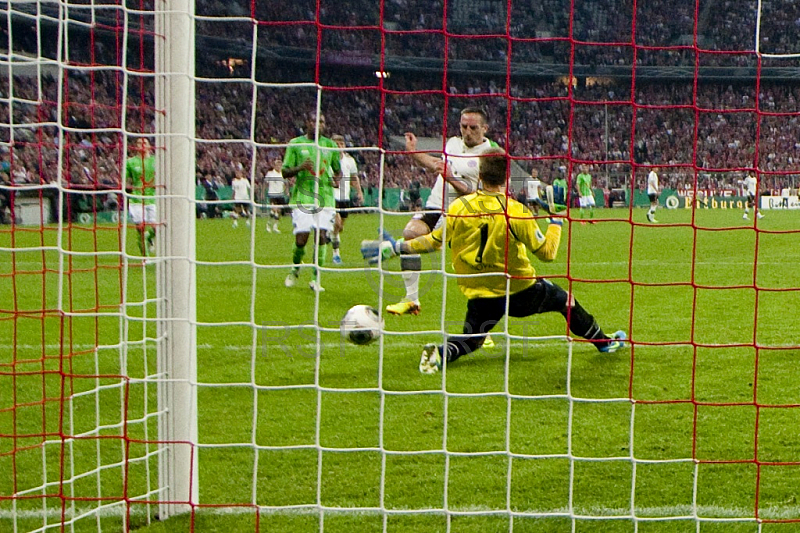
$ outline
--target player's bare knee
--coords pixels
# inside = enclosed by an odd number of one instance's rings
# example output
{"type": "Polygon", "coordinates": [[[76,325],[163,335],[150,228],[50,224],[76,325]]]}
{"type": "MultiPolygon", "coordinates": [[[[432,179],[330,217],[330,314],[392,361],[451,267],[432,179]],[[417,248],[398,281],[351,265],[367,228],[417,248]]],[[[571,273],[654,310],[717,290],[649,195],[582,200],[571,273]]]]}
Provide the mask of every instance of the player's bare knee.
{"type": "Polygon", "coordinates": [[[410,240],[415,238],[421,235],[421,234],[416,227],[413,227],[409,224],[403,231],[403,238],[406,240],[410,240]]]}
{"type": "Polygon", "coordinates": [[[420,236],[428,234],[431,230],[425,223],[415,219],[409,222],[406,226],[403,231],[403,239],[410,240],[420,236]]]}

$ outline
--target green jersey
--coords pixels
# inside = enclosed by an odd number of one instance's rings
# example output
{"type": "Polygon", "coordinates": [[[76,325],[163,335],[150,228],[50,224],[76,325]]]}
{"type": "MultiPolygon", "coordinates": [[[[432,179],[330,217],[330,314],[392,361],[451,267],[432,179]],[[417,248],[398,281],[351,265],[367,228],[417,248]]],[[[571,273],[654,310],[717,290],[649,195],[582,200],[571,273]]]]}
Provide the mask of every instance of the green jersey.
{"type": "Polygon", "coordinates": [[[340,172],[340,152],[336,151],[339,146],[332,140],[323,136],[319,136],[319,146],[315,146],[315,140],[304,135],[290,140],[283,159],[283,169],[297,167],[305,161],[310,160],[316,165],[318,160],[320,166],[317,172],[302,170],[296,175],[295,183],[290,193],[290,203],[294,205],[300,205],[326,207],[335,207],[333,176],[340,172]]]}
{"type": "Polygon", "coordinates": [[[129,199],[129,203],[155,204],[155,156],[151,155],[144,157],[137,155],[126,160],[126,179],[132,186],[131,193],[135,196],[129,199]]]}
{"type": "Polygon", "coordinates": [[[581,173],[577,175],[576,180],[579,193],[582,196],[589,196],[593,194],[592,187],[592,179],[590,174],[586,173],[581,173]]]}

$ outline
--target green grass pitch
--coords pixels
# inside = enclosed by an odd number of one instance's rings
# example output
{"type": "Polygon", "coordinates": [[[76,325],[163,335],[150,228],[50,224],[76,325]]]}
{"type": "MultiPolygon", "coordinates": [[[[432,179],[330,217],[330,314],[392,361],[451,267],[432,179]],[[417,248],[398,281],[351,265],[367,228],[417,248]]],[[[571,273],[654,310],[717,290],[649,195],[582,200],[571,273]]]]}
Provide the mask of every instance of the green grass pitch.
{"type": "MultiPolygon", "coordinates": [[[[800,306],[800,223],[796,212],[770,212],[758,223],[742,220],[740,210],[658,210],[659,225],[646,224],[644,210],[598,210],[599,224],[569,224],[555,263],[535,263],[537,272],[570,289],[607,332],[626,329],[635,346],[606,356],[584,342],[567,343],[564,320],[557,314],[510,320],[495,329],[496,347],[465,357],[437,376],[420,375],[417,366],[422,345],[459,331],[466,305],[453,277],[423,274],[420,317],[385,317],[386,331],[379,344],[361,347],[341,343],[337,323],[352,304],[387,305],[403,296],[396,262],[383,274],[364,268],[358,250],[361,239],[377,236],[378,215],[351,215],[342,236],[344,265],[325,268],[319,297],[307,288],[311,272],[304,268],[297,287],[284,288],[292,241],[289,218],[281,220],[282,234],[265,233],[263,218],[252,229],[225,219],[197,221],[197,302],[200,500],[203,507],[194,515],[155,522],[157,487],[156,411],[156,375],[155,267],[130,266],[126,280],[119,272],[121,234],[113,227],[72,227],[59,236],[54,228],[0,231],[0,531],[29,531],[67,519],[66,531],[120,531],[125,506],[114,502],[130,499],[128,526],[145,532],[201,531],[390,532],[800,532],[800,410],[796,314],[800,306]],[[59,435],[82,435],[61,443],[59,435]]],[[[409,215],[386,214],[385,226],[398,236],[409,215]]],[[[424,268],[452,270],[439,253],[424,257],[424,268]]],[[[128,230],[127,252],[136,255],[133,230],[128,230]]]]}

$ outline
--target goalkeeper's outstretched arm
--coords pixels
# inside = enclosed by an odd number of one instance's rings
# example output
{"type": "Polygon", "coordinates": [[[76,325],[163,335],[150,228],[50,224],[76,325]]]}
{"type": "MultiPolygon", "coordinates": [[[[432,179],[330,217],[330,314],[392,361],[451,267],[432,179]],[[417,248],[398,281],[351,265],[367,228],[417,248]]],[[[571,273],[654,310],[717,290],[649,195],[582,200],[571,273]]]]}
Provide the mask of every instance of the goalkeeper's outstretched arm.
{"type": "Polygon", "coordinates": [[[428,234],[417,237],[417,238],[401,242],[399,246],[400,252],[402,254],[415,254],[430,253],[439,250],[442,246],[442,228],[439,228],[428,234]]]}
{"type": "Polygon", "coordinates": [[[382,240],[366,240],[361,242],[361,248],[362,256],[371,264],[377,264],[380,258],[386,260],[398,255],[407,254],[417,254],[434,252],[441,248],[442,242],[443,228],[439,228],[428,234],[407,241],[401,238],[396,240],[384,231],[382,240]]]}

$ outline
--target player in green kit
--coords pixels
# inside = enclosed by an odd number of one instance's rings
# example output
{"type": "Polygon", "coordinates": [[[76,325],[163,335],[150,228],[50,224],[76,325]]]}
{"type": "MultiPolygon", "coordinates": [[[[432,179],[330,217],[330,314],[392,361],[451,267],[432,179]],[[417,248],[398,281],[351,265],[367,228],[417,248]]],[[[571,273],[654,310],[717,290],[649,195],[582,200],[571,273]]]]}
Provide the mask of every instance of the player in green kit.
{"type": "Polygon", "coordinates": [[[149,140],[145,138],[138,138],[135,142],[132,150],[134,155],[127,159],[125,168],[126,182],[130,188],[130,195],[128,199],[128,210],[131,221],[136,227],[139,234],[138,244],[141,254],[146,257],[154,253],[154,243],[156,218],[155,179],[155,158],[149,140]]]}
{"type": "Polygon", "coordinates": [[[587,165],[580,165],[580,172],[575,179],[579,194],[579,200],[580,214],[581,218],[585,218],[586,211],[588,208],[590,220],[594,218],[594,212],[595,202],[592,187],[592,179],[587,165]]]}
{"type": "MultiPolygon", "coordinates": [[[[323,136],[325,125],[325,118],[321,113],[317,121],[316,113],[312,112],[306,116],[306,134],[289,140],[281,170],[284,179],[296,178],[290,193],[290,204],[292,208],[293,233],[295,238],[292,254],[292,270],[285,280],[285,286],[290,287],[294,286],[299,276],[299,271],[311,231],[319,231],[318,266],[324,266],[327,255],[327,245],[330,241],[329,234],[334,228],[336,214],[334,189],[338,184],[338,178],[341,173],[338,145],[328,137],[323,136]]],[[[316,292],[324,291],[318,279],[318,270],[314,268],[313,278],[308,286],[316,292]]]]}

